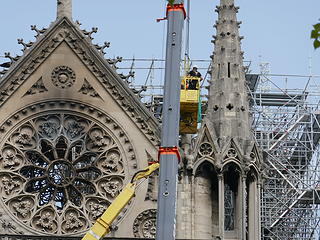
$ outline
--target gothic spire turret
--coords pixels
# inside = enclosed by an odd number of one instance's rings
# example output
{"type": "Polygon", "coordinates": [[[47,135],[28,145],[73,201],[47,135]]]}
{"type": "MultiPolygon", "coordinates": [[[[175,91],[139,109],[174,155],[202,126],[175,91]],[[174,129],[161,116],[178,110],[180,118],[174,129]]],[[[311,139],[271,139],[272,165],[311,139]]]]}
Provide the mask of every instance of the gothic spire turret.
{"type": "Polygon", "coordinates": [[[240,46],[241,37],[239,35],[239,25],[242,23],[237,21],[236,14],[239,8],[234,5],[234,0],[221,0],[220,5],[215,8],[219,15],[218,20],[215,24],[216,34],[212,42],[216,44],[212,57],[213,61],[212,78],[210,85],[209,92],[208,110],[207,114],[208,118],[213,124],[217,136],[220,140],[231,138],[236,138],[240,140],[239,144],[245,140],[251,140],[250,132],[249,111],[248,97],[243,62],[243,53],[240,46]]]}
{"type": "Polygon", "coordinates": [[[72,0],[57,0],[57,19],[59,19],[63,17],[69,17],[67,18],[72,19],[72,0]]]}

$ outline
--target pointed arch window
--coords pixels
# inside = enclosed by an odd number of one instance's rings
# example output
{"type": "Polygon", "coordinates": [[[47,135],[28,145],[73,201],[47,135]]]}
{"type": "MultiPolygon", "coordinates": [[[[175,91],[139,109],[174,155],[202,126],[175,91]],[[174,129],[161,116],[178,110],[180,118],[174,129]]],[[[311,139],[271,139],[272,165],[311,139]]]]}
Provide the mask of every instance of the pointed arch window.
{"type": "Polygon", "coordinates": [[[226,232],[227,231],[231,231],[235,229],[235,191],[233,191],[231,187],[227,184],[225,184],[225,186],[224,193],[225,193],[224,197],[225,207],[224,205],[225,211],[225,223],[224,223],[226,232]]]}
{"type": "Polygon", "coordinates": [[[239,174],[235,166],[231,165],[227,167],[227,169],[224,174],[224,214],[225,216],[224,221],[224,225],[225,231],[231,231],[235,230],[236,226],[236,210],[237,212],[236,206],[237,194],[239,178],[239,174]]]}

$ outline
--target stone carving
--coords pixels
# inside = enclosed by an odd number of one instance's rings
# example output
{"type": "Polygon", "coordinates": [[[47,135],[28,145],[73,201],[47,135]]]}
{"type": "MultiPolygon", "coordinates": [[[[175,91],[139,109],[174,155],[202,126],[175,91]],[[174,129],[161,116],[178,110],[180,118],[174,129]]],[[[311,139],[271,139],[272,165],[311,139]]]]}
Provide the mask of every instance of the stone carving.
{"type": "Polygon", "coordinates": [[[22,157],[17,151],[14,147],[10,146],[6,146],[2,151],[2,164],[3,168],[7,169],[7,170],[16,168],[17,167],[22,163],[22,157]]]}
{"type": "MultiPolygon", "coordinates": [[[[159,172],[157,171],[150,176],[149,175],[148,182],[148,186],[147,193],[145,199],[146,200],[157,201],[158,196],[158,192],[159,172]]],[[[149,165],[158,161],[146,150],[145,150],[148,162],[149,165]]]]}
{"type": "Polygon", "coordinates": [[[19,216],[20,216],[24,219],[25,219],[29,216],[34,205],[34,201],[30,198],[24,198],[20,201],[14,201],[12,204],[13,209],[15,210],[18,215],[19,216]]]}
{"type": "Polygon", "coordinates": [[[92,128],[89,133],[90,142],[88,144],[88,148],[94,150],[102,150],[109,147],[109,146],[113,144],[113,142],[111,138],[107,135],[105,133],[102,129],[96,128],[92,128]]]}
{"type": "Polygon", "coordinates": [[[9,59],[11,61],[11,65],[19,60],[21,56],[18,56],[18,55],[15,57],[11,56],[10,52],[5,52],[4,54],[5,56],[4,57],[9,59]]]}
{"type": "Polygon", "coordinates": [[[156,209],[149,209],[139,214],[135,220],[133,224],[133,228],[134,236],[140,238],[155,238],[156,234],[156,209]]]}
{"type": "Polygon", "coordinates": [[[42,78],[42,76],[36,83],[32,85],[32,86],[24,95],[24,96],[37,94],[40,93],[48,91],[46,87],[45,88],[42,78]]]}
{"type": "Polygon", "coordinates": [[[58,66],[52,71],[51,78],[54,85],[58,87],[63,89],[69,87],[71,87],[74,83],[76,79],[76,76],[74,72],[70,67],[64,66],[58,66]]]}
{"type": "Polygon", "coordinates": [[[23,47],[22,51],[24,52],[34,44],[35,43],[30,41],[29,43],[25,43],[23,39],[21,38],[22,39],[17,39],[19,45],[20,43],[23,47]]]}
{"type": "Polygon", "coordinates": [[[107,53],[103,50],[106,48],[109,48],[110,46],[110,42],[103,42],[105,43],[101,46],[97,45],[99,44],[94,44],[95,48],[104,55],[105,54],[107,53]]]}
{"type": "Polygon", "coordinates": [[[84,82],[80,90],[78,91],[81,93],[85,95],[88,95],[94,98],[101,98],[99,94],[96,91],[86,79],[84,79],[84,82]]]}
{"type": "Polygon", "coordinates": [[[35,145],[34,130],[31,126],[27,125],[25,125],[21,127],[19,131],[16,132],[13,136],[13,137],[15,140],[14,142],[20,146],[24,148],[27,148],[32,147],[35,145]]]}
{"type": "Polygon", "coordinates": [[[40,126],[40,132],[44,135],[50,138],[52,138],[56,136],[58,134],[59,126],[56,122],[49,121],[42,123],[40,126]]]}
{"type": "Polygon", "coordinates": [[[90,40],[91,40],[95,39],[92,37],[93,33],[97,33],[98,29],[97,27],[92,27],[92,30],[90,31],[82,30],[83,34],[87,36],[90,40]]]}
{"type": "Polygon", "coordinates": [[[51,208],[46,208],[38,213],[34,219],[34,225],[38,227],[44,231],[53,233],[57,230],[57,226],[56,215],[53,209],[51,208]]]}
{"type": "Polygon", "coordinates": [[[236,149],[231,147],[231,149],[230,147],[227,153],[227,157],[230,158],[236,158],[237,157],[237,153],[236,149]]]}
{"type": "Polygon", "coordinates": [[[68,135],[72,138],[76,138],[76,137],[80,136],[85,128],[85,127],[78,122],[76,121],[71,121],[73,120],[69,121],[68,120],[67,127],[66,125],[68,135]]]}
{"type": "Polygon", "coordinates": [[[14,190],[15,189],[21,185],[21,182],[17,181],[19,180],[14,180],[12,179],[8,176],[3,176],[1,179],[1,181],[4,191],[7,195],[11,194],[14,190]]]}
{"type": "Polygon", "coordinates": [[[36,28],[38,27],[35,25],[31,25],[31,30],[35,31],[36,33],[35,38],[37,38],[41,35],[44,34],[47,29],[48,28],[44,28],[40,30],[36,28]]]}
{"type": "Polygon", "coordinates": [[[87,203],[87,209],[89,210],[90,216],[89,214],[90,219],[95,220],[99,218],[97,217],[100,217],[109,205],[108,202],[105,201],[105,199],[90,199],[87,203]]]}
{"type": "Polygon", "coordinates": [[[68,230],[71,229],[75,229],[80,228],[85,225],[84,224],[84,223],[78,219],[78,218],[74,213],[70,213],[67,217],[66,226],[64,227],[68,230]]]}
{"type": "Polygon", "coordinates": [[[124,80],[127,84],[131,84],[133,82],[128,79],[133,78],[134,78],[135,74],[135,72],[131,70],[130,70],[128,74],[126,75],[125,75],[122,73],[119,74],[119,77],[124,80]]]}
{"type": "Polygon", "coordinates": [[[99,184],[99,186],[101,190],[107,198],[108,199],[109,199],[112,201],[120,192],[123,187],[123,181],[122,177],[118,176],[113,176],[101,180],[99,184]]]}
{"type": "Polygon", "coordinates": [[[97,219],[110,204],[123,188],[128,165],[126,158],[122,153],[126,152],[132,154],[133,149],[129,150],[130,142],[125,142],[126,147],[121,145],[115,137],[128,138],[118,124],[116,130],[112,128],[115,123],[108,117],[108,121],[112,130],[83,115],[55,111],[50,113],[34,115],[21,123],[16,123],[14,128],[5,135],[0,145],[0,189],[3,193],[0,198],[6,210],[12,212],[14,216],[26,226],[44,234],[66,234],[85,231],[91,223],[97,219]],[[114,131],[121,132],[121,136],[118,134],[114,135],[114,131]]]}
{"type": "MultiPolygon", "coordinates": [[[[39,54],[35,55],[30,55],[30,60],[28,65],[25,64],[18,70],[15,78],[10,80],[6,74],[1,80],[6,83],[1,87],[0,96],[0,107],[6,99],[12,95],[15,91],[30,75],[36,69],[44,62],[47,58],[63,41],[67,42],[77,55],[101,83],[106,91],[112,95],[122,108],[122,109],[130,114],[132,118],[138,122],[137,116],[144,116],[143,119],[147,124],[143,130],[146,136],[155,144],[159,144],[160,132],[158,123],[155,121],[150,121],[151,114],[146,114],[142,108],[137,107],[138,101],[130,97],[129,90],[123,89],[118,82],[118,78],[115,78],[108,74],[109,70],[107,71],[96,64],[97,60],[95,56],[91,54],[81,45],[77,34],[69,29],[73,29],[68,23],[64,22],[58,29],[50,39],[45,37],[46,39],[40,47],[39,54]],[[118,94],[115,96],[116,91],[118,94]]],[[[36,26],[32,26],[32,30],[36,31],[38,37],[46,31],[46,29],[38,30],[36,26]]],[[[120,57],[114,61],[111,59],[106,60],[113,65],[115,61],[119,61],[120,57]]],[[[4,70],[0,75],[8,71],[4,70]]]]}
{"type": "Polygon", "coordinates": [[[113,150],[111,150],[107,152],[104,158],[101,158],[101,160],[99,163],[104,170],[105,168],[105,171],[115,174],[117,173],[121,173],[123,169],[121,158],[121,154],[117,151],[113,150]]]}
{"type": "MultiPolygon", "coordinates": [[[[11,233],[17,234],[20,238],[20,236],[25,233],[22,231],[17,230],[17,227],[14,222],[11,222],[4,219],[0,218],[0,230],[2,234],[13,234],[11,233]]],[[[2,212],[0,215],[2,218],[2,212]]]]}
{"type": "Polygon", "coordinates": [[[212,144],[208,142],[205,142],[201,144],[199,148],[199,154],[202,156],[209,156],[213,153],[213,149],[212,144]]]}
{"type": "Polygon", "coordinates": [[[62,224],[62,228],[67,232],[69,233],[78,232],[84,228],[85,226],[86,228],[86,219],[82,216],[80,212],[79,212],[75,209],[69,208],[65,215],[65,220],[62,224]]]}

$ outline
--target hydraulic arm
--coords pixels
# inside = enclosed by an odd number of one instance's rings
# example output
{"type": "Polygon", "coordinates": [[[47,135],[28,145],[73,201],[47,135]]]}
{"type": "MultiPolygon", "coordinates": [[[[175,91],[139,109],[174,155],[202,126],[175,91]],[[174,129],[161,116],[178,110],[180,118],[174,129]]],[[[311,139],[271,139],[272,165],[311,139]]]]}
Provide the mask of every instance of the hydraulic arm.
{"type": "Polygon", "coordinates": [[[110,232],[110,228],[112,223],[122,210],[135,195],[135,192],[138,180],[148,177],[159,168],[159,163],[153,163],[153,164],[144,169],[137,172],[133,177],[130,183],[125,186],[122,191],[112,203],[106,210],[100,218],[98,218],[96,222],[82,239],[83,240],[98,240],[102,238],[110,232]]]}

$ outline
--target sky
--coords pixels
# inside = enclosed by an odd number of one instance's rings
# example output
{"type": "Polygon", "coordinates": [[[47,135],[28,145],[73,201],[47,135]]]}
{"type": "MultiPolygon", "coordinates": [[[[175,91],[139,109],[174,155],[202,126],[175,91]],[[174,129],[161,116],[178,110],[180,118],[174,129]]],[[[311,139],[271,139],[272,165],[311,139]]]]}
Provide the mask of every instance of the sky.
{"type": "MultiPolygon", "coordinates": [[[[245,60],[251,62],[250,66],[251,72],[256,73],[260,72],[259,62],[269,62],[270,73],[279,74],[320,75],[320,50],[314,50],[310,36],[312,25],[320,21],[320,0],[236,0],[236,5],[240,6],[238,21],[243,21],[239,33],[245,37],[242,43],[242,49],[245,53],[245,60]]],[[[157,24],[156,19],[164,17],[166,0],[124,0],[120,1],[112,0],[73,0],[73,20],[79,20],[82,24],[81,28],[89,30],[93,27],[98,27],[99,31],[94,36],[94,43],[112,42],[106,56],[111,58],[120,56],[126,59],[134,58],[165,59],[166,20],[157,24]]],[[[23,38],[26,42],[34,40],[34,32],[30,30],[30,25],[36,25],[40,28],[49,26],[56,18],[56,0],[0,0],[0,20],[1,24],[0,43],[0,56],[7,52],[14,54],[21,54],[21,45],[17,45],[17,38],[23,38]]],[[[209,60],[213,50],[212,36],[215,32],[213,25],[217,18],[217,14],[214,10],[215,6],[219,4],[219,0],[191,0],[190,15],[190,44],[189,51],[191,59],[200,59],[209,60]]],[[[7,60],[0,58],[0,63],[7,60]]],[[[186,39],[184,38],[184,47],[186,39]]]]}

